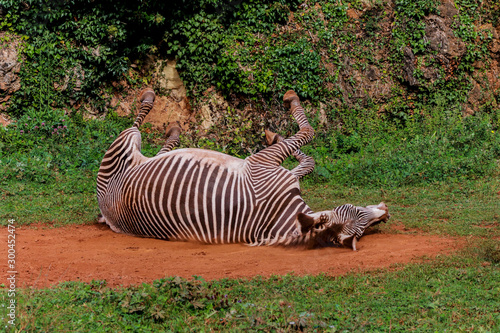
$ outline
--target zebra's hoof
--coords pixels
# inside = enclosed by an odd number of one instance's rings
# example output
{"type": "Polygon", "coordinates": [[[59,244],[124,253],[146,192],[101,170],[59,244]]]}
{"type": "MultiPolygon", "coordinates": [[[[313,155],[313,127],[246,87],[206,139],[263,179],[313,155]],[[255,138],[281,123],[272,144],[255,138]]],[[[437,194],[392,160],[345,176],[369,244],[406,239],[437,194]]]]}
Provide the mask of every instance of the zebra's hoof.
{"type": "Polygon", "coordinates": [[[140,103],[145,102],[153,103],[155,99],[155,94],[152,88],[147,88],[143,90],[142,89],[139,99],[140,103]]]}
{"type": "Polygon", "coordinates": [[[290,108],[293,102],[294,103],[300,103],[300,100],[296,93],[292,90],[290,90],[286,92],[283,98],[283,100],[285,107],[290,108]]]}
{"type": "Polygon", "coordinates": [[[181,132],[181,129],[179,124],[177,123],[179,122],[174,122],[169,124],[166,131],[166,135],[167,137],[174,136],[179,136],[181,132]]]}
{"type": "Polygon", "coordinates": [[[268,146],[270,146],[279,142],[283,141],[283,137],[280,135],[276,133],[272,132],[268,130],[265,130],[266,142],[268,146]]]}

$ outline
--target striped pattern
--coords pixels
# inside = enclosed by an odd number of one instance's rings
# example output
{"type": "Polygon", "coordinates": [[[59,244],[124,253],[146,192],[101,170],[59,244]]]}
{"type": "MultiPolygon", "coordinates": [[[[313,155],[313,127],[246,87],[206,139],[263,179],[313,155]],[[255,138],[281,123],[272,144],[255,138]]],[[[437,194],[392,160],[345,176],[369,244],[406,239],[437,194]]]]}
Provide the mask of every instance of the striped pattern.
{"type": "MultiPolygon", "coordinates": [[[[128,234],[175,240],[194,240],[206,243],[232,243],[236,242],[255,243],[263,239],[269,239],[280,232],[287,233],[295,229],[294,220],[297,213],[308,209],[300,197],[295,179],[291,179],[286,183],[274,181],[271,188],[275,194],[262,195],[263,191],[257,193],[254,189],[254,180],[250,175],[255,171],[247,161],[229,157],[219,153],[194,149],[180,149],[162,155],[138,166],[125,173],[116,183],[121,185],[115,188],[116,195],[110,200],[102,200],[101,210],[107,221],[113,221],[116,228],[128,234]]],[[[271,175],[273,179],[289,176],[284,168],[277,168],[278,173],[271,175]]],[[[258,181],[265,181],[265,177],[258,177],[258,181]]]]}
{"type": "Polygon", "coordinates": [[[345,245],[347,240],[351,243],[353,250],[356,250],[356,243],[363,235],[367,228],[389,218],[387,206],[383,203],[378,204],[380,205],[375,206],[359,207],[347,204],[337,207],[332,210],[328,219],[330,221],[327,227],[330,230],[336,230],[337,232],[333,234],[330,232],[318,236],[319,239],[324,240],[325,239],[324,235],[331,235],[329,239],[327,237],[326,241],[345,245]]]}
{"type": "Polygon", "coordinates": [[[180,141],[180,137],[179,137],[181,129],[177,126],[173,126],[166,132],[167,139],[164,145],[161,149],[157,154],[157,156],[170,151],[174,148],[179,145],[180,141]]]}
{"type": "Polygon", "coordinates": [[[366,228],[370,226],[373,218],[373,211],[362,207],[356,207],[350,204],[346,204],[335,208],[332,212],[332,220],[338,221],[337,223],[342,224],[342,230],[341,234],[346,238],[354,236],[359,239],[363,234],[366,228]]]}
{"type": "Polygon", "coordinates": [[[133,125],[133,127],[139,128],[142,124],[145,118],[152,108],[154,103],[155,95],[153,90],[147,88],[141,92],[140,99],[141,104],[140,109],[140,111],[133,125]]]}
{"type": "MultiPolygon", "coordinates": [[[[97,197],[103,219],[114,231],[127,234],[171,240],[188,240],[217,244],[240,242],[255,245],[271,245],[275,244],[294,245],[307,243],[327,229],[327,225],[343,225],[347,231],[356,233],[356,226],[348,227],[346,222],[363,216],[333,211],[313,213],[300,196],[299,178],[312,170],[309,158],[297,150],[312,139],[314,131],[308,123],[295,93],[286,93],[285,99],[299,125],[300,131],[290,138],[283,139],[258,153],[243,160],[217,152],[198,149],[172,149],[178,145],[180,129],[175,126],[168,131],[165,145],[154,158],[145,158],[140,151],[140,133],[138,128],[153,105],[154,97],[152,90],[142,92],[140,112],[133,127],[122,132],[105,154],[97,178],[97,197]],[[294,155],[300,162],[300,166],[291,171],[279,166],[288,155],[294,155]],[[308,221],[320,217],[311,230],[301,232],[299,215],[308,221]]],[[[336,233],[330,240],[339,242],[344,240],[336,233]]]]}
{"type": "MultiPolygon", "coordinates": [[[[299,179],[310,173],[314,170],[315,163],[313,158],[305,154],[299,149],[292,153],[291,155],[299,161],[299,165],[290,171],[293,174],[299,179]]],[[[276,144],[283,141],[285,139],[281,135],[274,133],[270,131],[266,130],[266,138],[268,145],[276,144]]]]}

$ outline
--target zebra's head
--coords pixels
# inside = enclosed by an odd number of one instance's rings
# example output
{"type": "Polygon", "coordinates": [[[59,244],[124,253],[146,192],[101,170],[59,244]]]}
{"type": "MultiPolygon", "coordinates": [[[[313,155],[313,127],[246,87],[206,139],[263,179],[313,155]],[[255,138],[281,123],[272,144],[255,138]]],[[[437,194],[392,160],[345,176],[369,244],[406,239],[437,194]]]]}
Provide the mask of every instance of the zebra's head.
{"type": "Polygon", "coordinates": [[[330,243],[334,243],[349,246],[356,252],[356,242],[364,233],[367,228],[381,222],[386,222],[390,217],[387,206],[382,201],[380,204],[363,207],[354,206],[349,204],[340,206],[330,211],[325,211],[309,214],[299,213],[296,219],[297,229],[300,234],[304,236],[310,233],[309,239],[315,245],[326,245],[330,243]]]}

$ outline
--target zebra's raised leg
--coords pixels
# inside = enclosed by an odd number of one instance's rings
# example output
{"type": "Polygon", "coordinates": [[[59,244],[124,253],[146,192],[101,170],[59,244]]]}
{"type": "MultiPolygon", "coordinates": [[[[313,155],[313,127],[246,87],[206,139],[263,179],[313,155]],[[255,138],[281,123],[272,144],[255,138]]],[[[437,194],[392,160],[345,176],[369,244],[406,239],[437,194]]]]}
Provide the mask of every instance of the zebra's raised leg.
{"type": "Polygon", "coordinates": [[[133,125],[133,127],[139,128],[142,124],[145,118],[152,108],[155,99],[155,95],[154,91],[150,88],[145,88],[141,93],[139,100],[141,102],[140,109],[139,113],[133,125]]]}
{"type": "Polygon", "coordinates": [[[279,166],[287,157],[291,155],[301,147],[311,141],[314,135],[314,130],[308,122],[303,109],[300,104],[300,101],[295,92],[290,90],[286,92],[283,98],[285,107],[289,108],[299,126],[299,131],[293,136],[271,146],[249,157],[251,160],[264,165],[272,165],[279,166]]]}
{"type": "Polygon", "coordinates": [[[177,125],[175,123],[171,123],[170,125],[169,123],[169,128],[166,133],[167,139],[164,145],[161,149],[157,154],[157,156],[166,153],[170,151],[174,148],[178,146],[180,142],[180,138],[181,128],[177,125]]]}
{"type": "MultiPolygon", "coordinates": [[[[305,154],[299,149],[292,153],[292,156],[299,161],[299,165],[290,171],[295,175],[299,179],[313,171],[315,166],[315,162],[313,158],[305,154]]],[[[280,135],[267,130],[265,130],[266,137],[266,141],[269,146],[273,145],[283,141],[285,139],[280,135]]]]}

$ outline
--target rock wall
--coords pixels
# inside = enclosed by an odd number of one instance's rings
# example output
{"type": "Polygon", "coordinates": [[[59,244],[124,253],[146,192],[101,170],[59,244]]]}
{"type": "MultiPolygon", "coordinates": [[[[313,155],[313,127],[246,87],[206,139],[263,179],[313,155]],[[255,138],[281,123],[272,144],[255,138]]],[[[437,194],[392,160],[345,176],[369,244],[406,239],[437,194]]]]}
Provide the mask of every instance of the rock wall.
{"type": "MultiPolygon", "coordinates": [[[[365,64],[362,69],[347,56],[343,56],[338,86],[341,92],[343,101],[351,106],[357,102],[365,105],[369,101],[379,105],[383,112],[385,103],[393,97],[393,90],[410,90],[431,85],[440,77],[443,68],[447,80],[454,76],[458,65],[466,53],[466,44],[454,34],[453,28],[459,24],[458,20],[459,12],[453,0],[443,0],[438,7],[438,15],[430,15],[424,18],[425,28],[425,40],[434,60],[442,67],[426,66],[421,56],[416,56],[410,46],[403,48],[402,81],[395,79],[393,64],[388,60],[391,52],[388,44],[376,45],[372,52],[376,66],[372,64],[365,64]],[[422,77],[415,77],[416,70],[422,71],[422,77]]],[[[467,79],[472,83],[467,102],[462,105],[465,115],[473,114],[485,105],[498,106],[496,101],[500,94],[499,68],[500,52],[500,25],[494,26],[490,23],[478,26],[476,30],[481,38],[491,38],[488,48],[490,53],[483,61],[474,63],[474,73],[467,79]]],[[[378,38],[391,39],[394,19],[394,11],[392,2],[385,2],[383,7],[378,9],[370,2],[366,1],[364,11],[349,9],[347,13],[351,21],[358,23],[354,32],[359,39],[367,37],[362,28],[363,19],[385,12],[378,22],[378,38]]],[[[331,64],[325,64],[326,68],[332,75],[338,68],[331,64]]]]}
{"type": "Polygon", "coordinates": [[[0,123],[5,125],[10,123],[9,117],[4,113],[8,107],[8,103],[11,96],[21,88],[20,79],[18,74],[21,68],[22,60],[20,53],[20,49],[22,46],[21,37],[5,32],[0,32],[0,123]]]}
{"type": "Polygon", "coordinates": [[[500,94],[500,25],[494,27],[490,24],[485,24],[478,27],[480,36],[491,36],[491,41],[488,46],[490,57],[486,58],[485,61],[478,61],[474,63],[475,70],[471,77],[472,87],[469,93],[468,100],[465,107],[465,114],[472,114],[480,109],[480,107],[488,105],[495,108],[498,108],[497,100],[500,94]]]}

